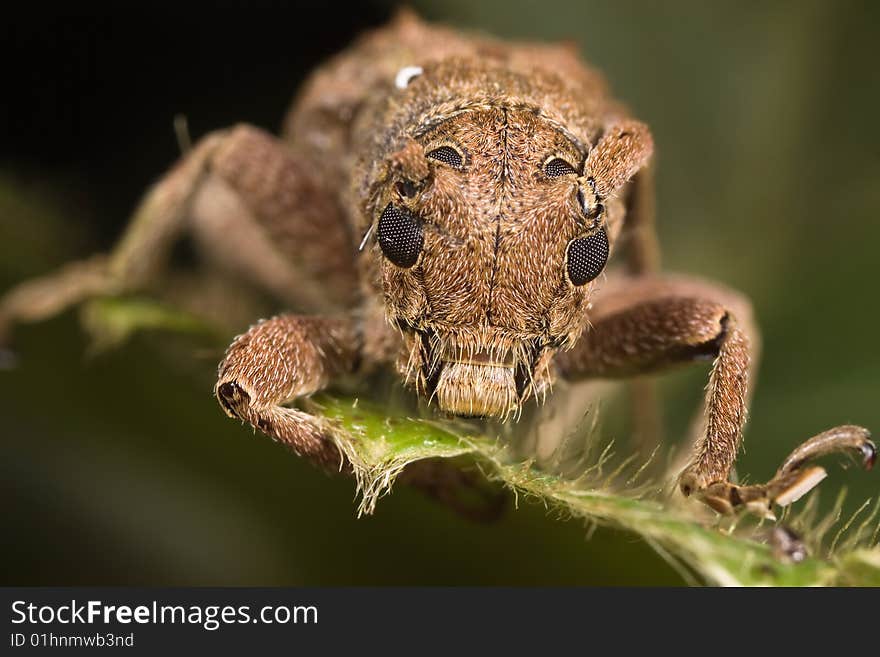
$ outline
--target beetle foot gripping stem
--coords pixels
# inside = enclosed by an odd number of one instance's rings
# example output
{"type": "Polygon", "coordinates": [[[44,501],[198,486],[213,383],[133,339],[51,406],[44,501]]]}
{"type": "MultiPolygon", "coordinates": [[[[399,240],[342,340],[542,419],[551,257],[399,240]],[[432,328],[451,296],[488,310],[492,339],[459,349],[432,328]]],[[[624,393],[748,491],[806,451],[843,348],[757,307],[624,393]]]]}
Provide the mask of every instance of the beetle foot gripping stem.
{"type": "Polygon", "coordinates": [[[741,486],[725,481],[701,485],[696,468],[690,467],[681,475],[680,482],[681,491],[687,496],[694,494],[703,502],[718,512],[725,515],[745,510],[766,518],[774,519],[773,505],[786,506],[798,500],[822,481],[828,474],[823,467],[810,464],[817,458],[834,453],[854,453],[858,455],[864,468],[870,471],[876,462],[877,449],[867,429],[853,425],[843,425],[818,434],[798,446],[785,460],[771,480],[765,484],[741,486]]]}

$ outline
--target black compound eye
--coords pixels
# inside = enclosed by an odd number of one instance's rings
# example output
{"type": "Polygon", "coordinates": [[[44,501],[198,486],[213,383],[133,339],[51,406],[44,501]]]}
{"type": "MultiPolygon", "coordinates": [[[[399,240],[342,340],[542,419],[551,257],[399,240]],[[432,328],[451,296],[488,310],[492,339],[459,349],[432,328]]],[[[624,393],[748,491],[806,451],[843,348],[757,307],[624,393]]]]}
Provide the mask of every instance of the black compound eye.
{"type": "Polygon", "coordinates": [[[609,245],[606,232],[604,228],[589,236],[572,240],[569,244],[567,252],[567,275],[572,284],[576,286],[584,285],[597,277],[603,270],[607,262],[609,254],[609,245]]]}
{"type": "Polygon", "coordinates": [[[560,158],[553,158],[544,165],[544,170],[547,176],[554,178],[569,174],[576,174],[577,172],[575,168],[568,162],[560,158]]]}
{"type": "Polygon", "coordinates": [[[421,221],[406,208],[389,204],[382,213],[379,220],[377,230],[377,238],[381,249],[386,258],[399,267],[406,268],[412,267],[416,262],[424,244],[424,239],[421,221]]]}
{"type": "Polygon", "coordinates": [[[446,145],[433,150],[427,153],[427,157],[440,161],[455,168],[463,167],[464,159],[461,153],[451,146],[446,145]]]}

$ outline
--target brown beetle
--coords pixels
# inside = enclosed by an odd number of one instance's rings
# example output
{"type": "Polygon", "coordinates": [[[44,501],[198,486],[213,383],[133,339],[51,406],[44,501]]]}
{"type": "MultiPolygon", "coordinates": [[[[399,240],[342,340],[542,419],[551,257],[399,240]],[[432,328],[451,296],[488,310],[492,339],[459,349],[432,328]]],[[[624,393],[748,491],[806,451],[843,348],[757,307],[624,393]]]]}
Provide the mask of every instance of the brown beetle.
{"type": "Polygon", "coordinates": [[[311,75],[288,117],[282,140],[246,125],[208,135],[148,193],[121,244],[108,257],[98,257],[12,290],[0,303],[0,327],[45,317],[91,296],[140,289],[155,276],[175,238],[187,227],[224,263],[296,307],[326,315],[282,315],[260,322],[234,341],[220,366],[216,394],[224,410],[317,463],[336,466],[341,458],[322,419],[286,405],[324,388],[345,375],[360,375],[392,362],[405,382],[445,413],[510,420],[527,402],[544,399],[554,379],[626,378],[690,361],[713,360],[703,422],[688,463],[678,474],[680,487],[724,514],[743,507],[762,514],[796,499],[825,477],[813,458],[836,451],[854,451],[872,466],[876,451],[865,428],[845,425],[819,434],[796,449],[768,484],[740,486],[728,481],[741,442],[759,341],[748,302],[737,293],[698,279],[660,274],[653,220],[650,131],[609,95],[603,79],[566,46],[503,42],[429,25],[404,11],[387,26],[368,34],[311,75]],[[623,252],[625,271],[604,274],[611,253],[623,252]]]}

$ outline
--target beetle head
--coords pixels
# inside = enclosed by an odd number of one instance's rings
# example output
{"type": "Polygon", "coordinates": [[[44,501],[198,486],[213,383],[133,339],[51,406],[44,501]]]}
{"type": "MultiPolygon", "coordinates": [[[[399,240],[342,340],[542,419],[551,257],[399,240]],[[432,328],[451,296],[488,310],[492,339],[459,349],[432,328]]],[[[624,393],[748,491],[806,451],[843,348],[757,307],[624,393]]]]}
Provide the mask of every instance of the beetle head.
{"type": "MultiPolygon", "coordinates": [[[[552,380],[552,357],[558,349],[571,347],[583,332],[590,293],[604,267],[621,223],[623,204],[593,171],[601,172],[602,161],[533,109],[488,106],[457,113],[414,137],[390,157],[372,203],[375,241],[371,250],[377,261],[388,319],[403,333],[405,346],[399,365],[404,378],[446,411],[458,415],[507,418],[531,397],[543,398],[552,380]]],[[[601,153],[603,141],[592,150],[601,153]]]]}

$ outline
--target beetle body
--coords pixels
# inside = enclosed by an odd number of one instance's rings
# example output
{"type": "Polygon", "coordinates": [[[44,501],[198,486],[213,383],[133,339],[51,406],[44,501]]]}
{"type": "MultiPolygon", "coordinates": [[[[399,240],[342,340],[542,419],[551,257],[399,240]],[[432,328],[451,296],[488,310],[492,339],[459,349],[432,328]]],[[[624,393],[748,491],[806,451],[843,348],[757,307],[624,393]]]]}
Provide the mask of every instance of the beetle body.
{"type": "MultiPolygon", "coordinates": [[[[660,273],[653,219],[650,131],[611,97],[601,76],[582,62],[573,47],[500,41],[428,24],[404,11],[388,25],[369,33],[316,71],[305,84],[287,118],[281,140],[246,124],[207,135],[146,195],[116,250],[14,288],[0,300],[0,336],[14,323],[44,318],[93,297],[141,290],[161,277],[174,241],[187,229],[197,237],[207,258],[302,314],[281,314],[256,324],[232,342],[219,368],[215,393],[223,410],[320,465],[346,465],[334,439],[335,425],[290,404],[340,380],[388,365],[396,367],[403,381],[445,414],[514,420],[526,402],[544,399],[554,379],[632,378],[691,362],[713,361],[706,397],[687,458],[672,471],[684,495],[694,495],[722,514],[744,509],[768,516],[773,504],[790,504],[826,476],[812,461],[830,452],[851,451],[870,468],[877,454],[866,429],[848,424],[820,433],[796,448],[768,483],[742,486],[729,480],[741,441],[756,368],[759,339],[748,300],[723,286],[694,278],[660,273]],[[623,271],[605,273],[609,256],[622,251],[623,271]]],[[[640,378],[632,390],[652,397],[640,378]]]]}
{"type": "Polygon", "coordinates": [[[345,164],[326,175],[338,175],[352,236],[368,235],[358,265],[366,307],[380,310],[403,338],[396,358],[402,378],[447,413],[508,418],[529,398],[543,398],[553,380],[553,358],[557,350],[574,346],[586,326],[589,295],[622,228],[628,180],[611,181],[603,176],[604,197],[597,197],[595,176],[620,163],[594,162],[588,172],[588,156],[611,126],[626,125],[644,141],[624,164],[630,177],[646,163],[652,151],[647,128],[630,121],[621,106],[611,100],[601,76],[583,64],[570,46],[505,43],[428,25],[405,13],[389,26],[368,36],[317,73],[306,86],[288,121],[294,144],[309,144],[313,161],[345,164]],[[341,80],[357,81],[345,89],[352,95],[340,104],[341,80]]]}

